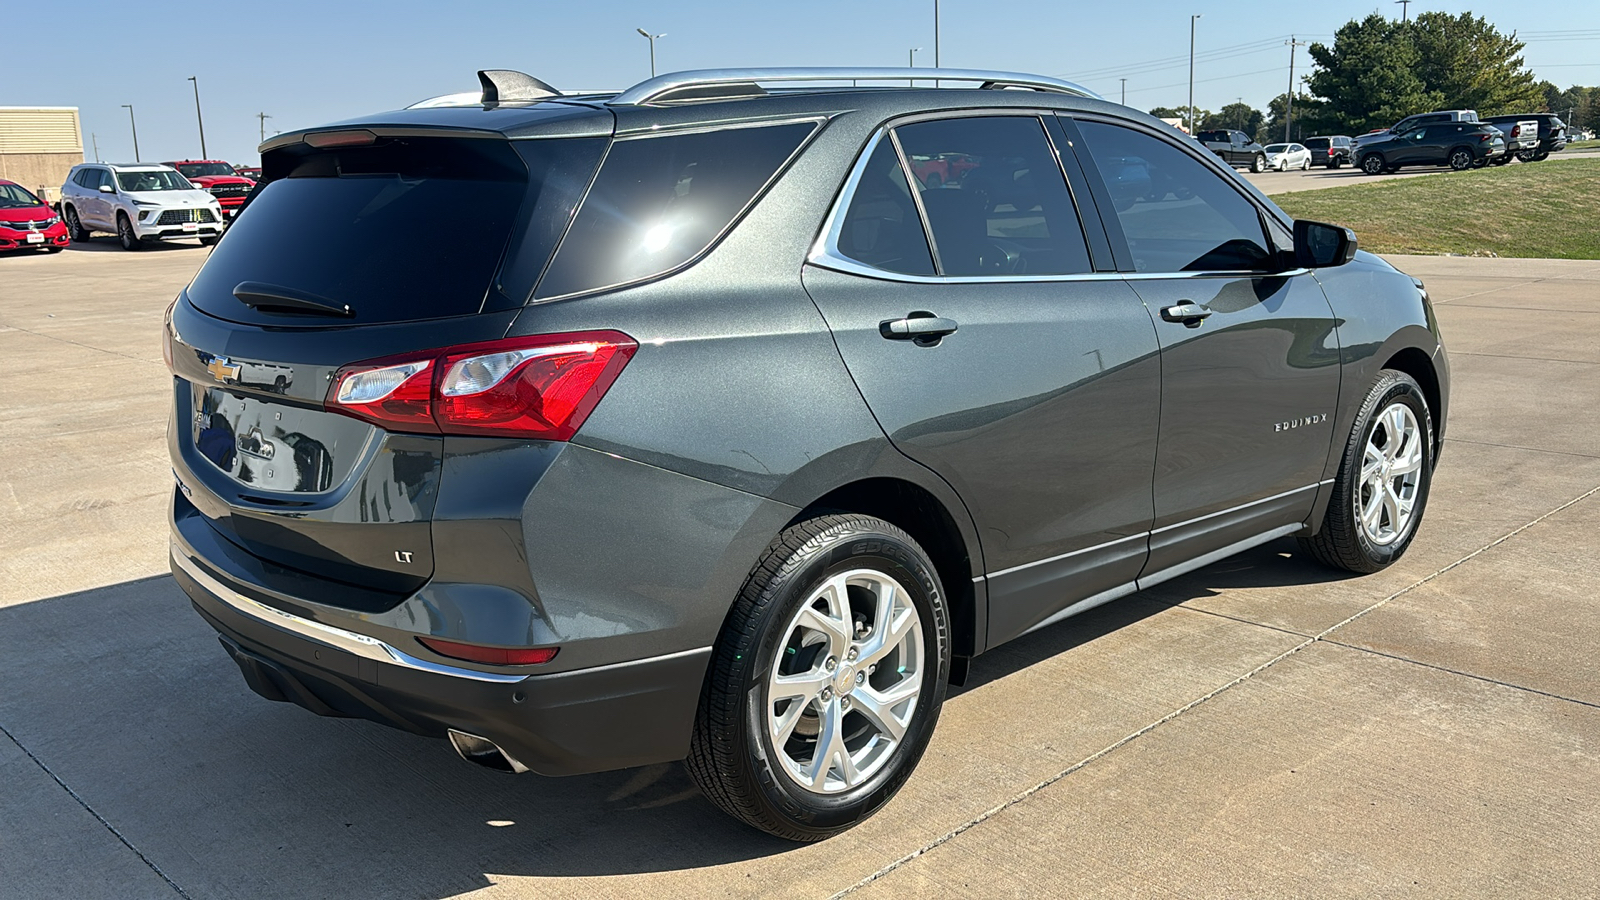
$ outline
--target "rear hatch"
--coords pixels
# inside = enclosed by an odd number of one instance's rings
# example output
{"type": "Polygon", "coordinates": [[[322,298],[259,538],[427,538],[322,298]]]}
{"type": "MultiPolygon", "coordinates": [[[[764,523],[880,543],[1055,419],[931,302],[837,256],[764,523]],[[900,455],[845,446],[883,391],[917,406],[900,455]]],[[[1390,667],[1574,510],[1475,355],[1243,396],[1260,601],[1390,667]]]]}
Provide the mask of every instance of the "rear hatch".
{"type": "Polygon", "coordinates": [[[394,355],[501,338],[545,267],[609,141],[610,116],[605,114],[604,131],[555,139],[510,141],[500,134],[373,125],[285,138],[263,156],[264,181],[174,307],[168,335],[175,407],[168,441],[182,490],[178,519],[201,517],[221,536],[256,557],[301,572],[402,596],[420,587],[433,572],[430,522],[443,467],[442,436],[399,432],[327,408],[329,390],[340,367],[394,355]]]}

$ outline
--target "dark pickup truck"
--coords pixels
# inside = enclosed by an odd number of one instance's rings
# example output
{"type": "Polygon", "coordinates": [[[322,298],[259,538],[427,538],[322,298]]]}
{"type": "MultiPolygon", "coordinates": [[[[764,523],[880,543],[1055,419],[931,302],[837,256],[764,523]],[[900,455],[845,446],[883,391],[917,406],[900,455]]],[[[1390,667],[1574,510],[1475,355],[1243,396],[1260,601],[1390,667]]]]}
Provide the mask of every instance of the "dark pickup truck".
{"type": "Polygon", "coordinates": [[[1234,167],[1247,167],[1251,172],[1258,173],[1265,171],[1267,161],[1264,148],[1243,132],[1231,130],[1200,131],[1196,137],[1203,145],[1215,153],[1227,164],[1234,167]]]}

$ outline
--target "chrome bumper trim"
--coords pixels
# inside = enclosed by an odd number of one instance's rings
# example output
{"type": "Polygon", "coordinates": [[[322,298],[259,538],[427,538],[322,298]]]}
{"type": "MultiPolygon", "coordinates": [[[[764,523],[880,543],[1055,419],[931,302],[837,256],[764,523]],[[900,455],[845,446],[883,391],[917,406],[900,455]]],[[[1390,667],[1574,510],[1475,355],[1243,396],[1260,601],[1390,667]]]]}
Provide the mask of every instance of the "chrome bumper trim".
{"type": "Polygon", "coordinates": [[[241,594],[203,570],[175,543],[171,548],[171,556],[176,566],[216,598],[241,614],[278,629],[322,644],[329,647],[380,662],[440,675],[494,683],[517,683],[529,678],[528,674],[491,673],[439,664],[414,657],[379,639],[314,621],[259,602],[241,594]]]}

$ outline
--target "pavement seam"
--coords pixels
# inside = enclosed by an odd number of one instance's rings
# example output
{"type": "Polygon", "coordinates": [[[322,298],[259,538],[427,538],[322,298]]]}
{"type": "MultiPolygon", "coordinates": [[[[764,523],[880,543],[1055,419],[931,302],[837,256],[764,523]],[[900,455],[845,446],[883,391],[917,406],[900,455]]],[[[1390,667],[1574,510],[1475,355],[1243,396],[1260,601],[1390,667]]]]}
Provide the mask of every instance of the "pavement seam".
{"type": "Polygon", "coordinates": [[[1522,361],[1540,361],[1558,363],[1566,363],[1582,365],[1600,365],[1600,362],[1589,360],[1578,360],[1554,358],[1521,356],[1517,355],[1464,351],[1451,351],[1450,356],[1468,356],[1507,359],[1522,361]]]}
{"type": "Polygon", "coordinates": [[[1088,756],[1051,777],[1037,783],[1009,799],[992,807],[930,842],[832,895],[831,900],[838,900],[887,875],[909,862],[933,850],[1122,747],[1307,648],[1326,639],[1328,635],[1378,609],[1395,599],[1443,575],[1545,520],[1600,492],[1599,484],[1578,496],[1522,525],[1451,563],[1377,601],[1289,649],[1088,756]]]}
{"type": "Polygon", "coordinates": [[[1446,443],[1462,443],[1483,446],[1489,446],[1504,449],[1513,449],[1530,452],[1570,456],[1586,459],[1600,459],[1600,455],[1583,454],[1570,451],[1563,451],[1504,444],[1451,437],[1446,437],[1446,443]]]}
{"type": "Polygon", "coordinates": [[[1378,650],[1368,647],[1327,639],[1329,644],[1418,666],[1496,685],[1549,698],[1585,706],[1600,710],[1600,703],[1583,700],[1485,676],[1378,650]]]}
{"type": "Polygon", "coordinates": [[[172,888],[178,895],[186,900],[194,899],[159,867],[155,862],[134,845],[114,826],[37,756],[25,746],[4,726],[0,724],[0,732],[31,760],[88,813],[92,816],[152,871],[172,888]]]}
{"type": "Polygon", "coordinates": [[[108,354],[137,362],[160,365],[157,361],[129,355],[118,351],[101,348],[53,335],[10,324],[9,328],[44,339],[63,343],[83,349],[108,354]]]}

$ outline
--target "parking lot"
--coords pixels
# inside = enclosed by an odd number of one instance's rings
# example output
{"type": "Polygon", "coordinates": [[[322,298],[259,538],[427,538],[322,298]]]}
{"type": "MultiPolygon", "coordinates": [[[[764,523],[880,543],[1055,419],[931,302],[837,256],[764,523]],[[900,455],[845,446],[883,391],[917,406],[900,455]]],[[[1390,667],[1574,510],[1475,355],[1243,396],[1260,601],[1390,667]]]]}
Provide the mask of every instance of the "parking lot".
{"type": "MultiPolygon", "coordinates": [[[[1298,191],[1315,190],[1367,183],[1378,183],[1410,178],[1450,173],[1451,169],[1440,167],[1425,167],[1404,169],[1398,172],[1374,177],[1366,175],[1355,167],[1346,166],[1333,170],[1318,166],[1305,171],[1297,170],[1253,174],[1241,170],[1240,174],[1267,195],[1298,191]]],[[[1534,164],[1540,165],[1567,160],[1600,156],[1600,150],[1584,149],[1562,151],[1551,155],[1548,159],[1534,164]]],[[[1515,166],[1525,164],[1518,162],[1508,164],[1515,166]]]]}
{"type": "MultiPolygon", "coordinates": [[[[158,339],[163,310],[208,252],[182,243],[127,254],[105,239],[55,255],[0,258],[0,855],[0,894],[85,898],[762,896],[1589,897],[1600,895],[1600,583],[1594,538],[1600,518],[1600,262],[1412,257],[1393,262],[1427,281],[1450,352],[1455,378],[1447,441],[1418,540],[1400,563],[1376,575],[1352,578],[1304,560],[1291,540],[1267,545],[1011,643],[975,661],[971,681],[951,696],[927,756],[898,798],[865,825],[822,844],[798,847],[756,834],[713,809],[676,765],[565,779],[497,775],[459,760],[445,745],[360,721],[325,719],[255,696],[167,574],[165,509],[173,486],[164,443],[170,393],[158,339]]],[[[1252,176],[1268,193],[1363,179],[1349,170],[1252,176]]]]}

